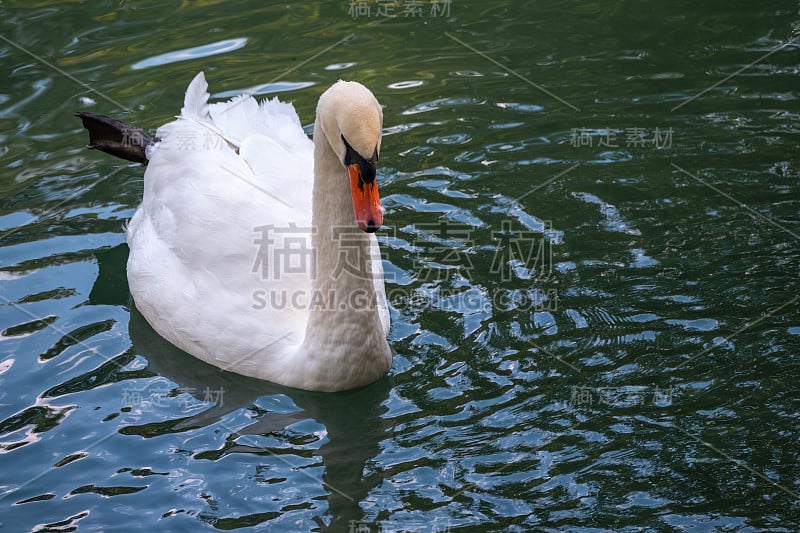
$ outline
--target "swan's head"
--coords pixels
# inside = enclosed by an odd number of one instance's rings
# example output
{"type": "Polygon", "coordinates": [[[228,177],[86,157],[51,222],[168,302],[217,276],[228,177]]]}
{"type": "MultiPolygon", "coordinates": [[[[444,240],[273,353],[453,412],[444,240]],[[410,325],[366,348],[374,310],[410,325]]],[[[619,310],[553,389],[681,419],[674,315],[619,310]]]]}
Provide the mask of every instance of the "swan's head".
{"type": "Polygon", "coordinates": [[[376,177],[377,163],[380,151],[382,124],[382,109],[371,91],[359,83],[339,81],[321,95],[317,109],[317,116],[325,136],[332,149],[349,175],[350,187],[356,221],[361,230],[374,233],[381,225],[383,220],[383,210],[381,206],[376,177]]]}

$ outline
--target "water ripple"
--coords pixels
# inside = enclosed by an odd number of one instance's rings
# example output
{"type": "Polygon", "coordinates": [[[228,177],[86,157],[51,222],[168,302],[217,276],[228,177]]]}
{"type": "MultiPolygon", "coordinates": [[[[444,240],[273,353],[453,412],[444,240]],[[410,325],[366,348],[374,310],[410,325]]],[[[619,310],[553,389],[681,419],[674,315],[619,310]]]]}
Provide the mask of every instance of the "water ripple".
{"type": "Polygon", "coordinates": [[[247,38],[243,37],[241,38],[229,39],[157,55],[135,63],[131,65],[131,69],[138,70],[184,61],[212,56],[231,52],[243,48],[248,42],[247,38]]]}

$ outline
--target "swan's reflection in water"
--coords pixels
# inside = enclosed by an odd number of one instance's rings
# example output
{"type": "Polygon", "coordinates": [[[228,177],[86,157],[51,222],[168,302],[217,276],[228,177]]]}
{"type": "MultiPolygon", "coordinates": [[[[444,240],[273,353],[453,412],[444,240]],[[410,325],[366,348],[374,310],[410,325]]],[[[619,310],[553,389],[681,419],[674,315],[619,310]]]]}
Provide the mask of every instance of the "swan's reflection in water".
{"type": "MultiPolygon", "coordinates": [[[[171,345],[155,332],[132,304],[129,331],[135,352],[148,358],[148,371],[174,382],[174,390],[193,392],[198,401],[203,400],[203,391],[224,391],[221,402],[191,416],[158,424],[147,424],[147,436],[182,432],[204,427],[216,432],[221,427],[228,430],[224,453],[217,453],[217,459],[226,453],[247,451],[254,461],[253,472],[265,463],[277,464],[285,470],[289,463],[282,455],[257,444],[268,437],[286,442],[286,455],[296,451],[288,441],[297,437],[297,430],[286,428],[303,421],[316,421],[315,427],[323,426],[324,430],[308,437],[322,438],[322,444],[313,452],[321,458],[324,469],[320,482],[327,493],[327,513],[313,518],[321,530],[347,531],[352,523],[364,519],[360,504],[372,489],[382,482],[382,473],[368,467],[368,463],[379,453],[379,444],[387,434],[388,422],[382,418],[391,386],[391,378],[385,377],[368,387],[340,393],[322,393],[297,390],[223,371],[199,360],[171,345]],[[269,410],[245,427],[225,428],[226,415],[241,409],[253,409],[254,403],[263,412],[265,405],[276,405],[275,411],[269,410]]],[[[105,258],[98,254],[101,266],[98,282],[110,275],[119,277],[120,268],[123,273],[126,247],[116,247],[105,258]]],[[[130,426],[119,429],[121,433],[145,435],[144,426],[130,426]]],[[[117,289],[111,298],[118,300],[126,295],[126,287],[120,287],[121,280],[116,280],[117,289]]],[[[195,461],[208,458],[208,450],[193,450],[195,461]]],[[[98,301],[101,295],[95,295],[95,303],[110,303],[106,292],[106,301],[98,301]]],[[[305,471],[295,470],[299,476],[315,476],[305,471]]]]}
{"type": "MultiPolygon", "coordinates": [[[[210,426],[217,423],[234,410],[251,407],[260,397],[278,395],[286,396],[299,409],[293,412],[268,412],[248,426],[231,432],[229,440],[252,447],[254,439],[243,439],[242,436],[283,436],[288,426],[311,419],[324,426],[326,441],[317,449],[324,468],[322,481],[328,494],[328,516],[317,518],[319,526],[324,522],[333,531],[346,531],[350,522],[363,519],[359,504],[381,480],[381,473],[365,474],[365,465],[379,453],[379,444],[386,434],[388,424],[380,417],[387,409],[381,405],[388,398],[391,382],[389,378],[384,378],[367,387],[348,392],[336,393],[323,393],[302,391],[225,372],[198,360],[169,344],[157,334],[134,308],[131,313],[130,332],[136,352],[147,357],[149,370],[174,382],[181,390],[196,391],[199,396],[205,390],[224,391],[224,401],[173,426],[171,431],[210,426]]],[[[281,456],[269,454],[256,455],[260,450],[251,448],[254,457],[267,462],[286,461],[281,456]]],[[[284,397],[279,403],[285,408],[289,404],[284,397]]]]}

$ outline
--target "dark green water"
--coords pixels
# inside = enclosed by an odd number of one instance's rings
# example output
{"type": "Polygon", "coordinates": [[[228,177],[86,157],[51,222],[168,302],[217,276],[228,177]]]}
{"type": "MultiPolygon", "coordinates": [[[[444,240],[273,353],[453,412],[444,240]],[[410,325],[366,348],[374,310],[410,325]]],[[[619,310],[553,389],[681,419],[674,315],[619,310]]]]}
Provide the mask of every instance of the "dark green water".
{"type": "Polygon", "coordinates": [[[421,3],[422,12],[404,16],[414,2],[395,3],[396,20],[357,12],[341,2],[132,4],[0,2],[0,451],[0,531],[188,531],[255,528],[267,531],[443,531],[795,531],[800,529],[800,446],[798,439],[800,206],[798,6],[796,2],[480,2],[421,3]],[[87,137],[71,114],[79,108],[109,114],[151,130],[178,113],[187,82],[202,68],[218,98],[250,89],[294,102],[304,124],[312,125],[317,96],[339,77],[369,85],[386,109],[379,181],[387,215],[381,236],[393,313],[391,343],[397,354],[389,377],[363,390],[335,395],[299,392],[222,373],[170,348],[131,308],[126,286],[123,227],[141,196],[143,170],[82,149],[87,137]]]}

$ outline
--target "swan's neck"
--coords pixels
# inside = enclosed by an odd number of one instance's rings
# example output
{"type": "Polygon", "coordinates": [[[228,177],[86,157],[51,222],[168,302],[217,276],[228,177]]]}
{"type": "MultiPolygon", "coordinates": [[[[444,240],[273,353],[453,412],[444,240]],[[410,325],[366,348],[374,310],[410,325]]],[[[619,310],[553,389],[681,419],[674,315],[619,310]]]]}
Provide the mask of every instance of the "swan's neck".
{"type": "Polygon", "coordinates": [[[391,361],[391,355],[380,320],[370,258],[371,244],[370,235],[360,230],[356,224],[347,172],[332,149],[321,129],[318,117],[314,133],[314,179],[312,205],[312,245],[314,250],[316,267],[312,282],[312,296],[303,348],[309,361],[327,368],[332,382],[354,381],[353,386],[372,382],[387,371],[391,361]]]}

